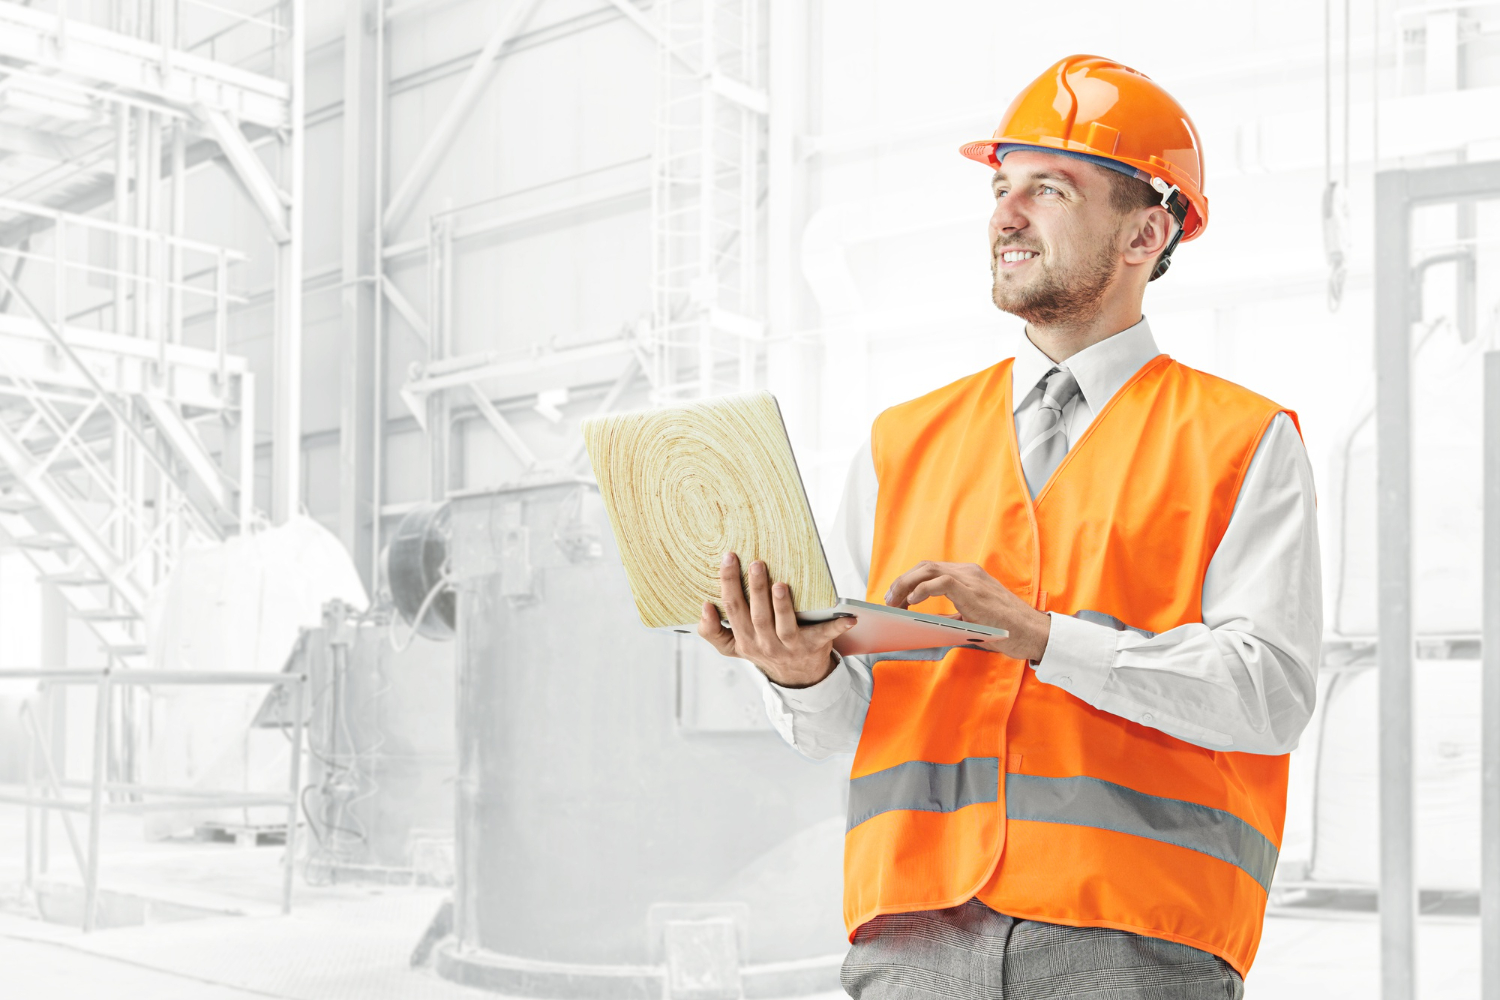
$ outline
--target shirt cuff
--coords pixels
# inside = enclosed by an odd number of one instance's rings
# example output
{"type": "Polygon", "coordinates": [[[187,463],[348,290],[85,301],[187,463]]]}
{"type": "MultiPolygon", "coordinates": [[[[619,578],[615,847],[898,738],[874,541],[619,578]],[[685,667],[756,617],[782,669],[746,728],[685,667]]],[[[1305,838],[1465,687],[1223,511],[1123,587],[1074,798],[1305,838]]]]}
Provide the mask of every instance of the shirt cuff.
{"type": "Polygon", "coordinates": [[[838,661],[831,673],[818,683],[803,688],[789,688],[770,682],[771,689],[775,691],[787,707],[796,711],[813,713],[825,710],[837,703],[847,694],[850,688],[850,676],[843,657],[835,652],[838,661]]]}
{"type": "Polygon", "coordinates": [[[1089,704],[1097,706],[1102,690],[1115,663],[1118,632],[1107,626],[1085,621],[1068,615],[1049,612],[1051,619],[1050,633],[1045,651],[1035,669],[1037,680],[1060,687],[1089,704]]]}

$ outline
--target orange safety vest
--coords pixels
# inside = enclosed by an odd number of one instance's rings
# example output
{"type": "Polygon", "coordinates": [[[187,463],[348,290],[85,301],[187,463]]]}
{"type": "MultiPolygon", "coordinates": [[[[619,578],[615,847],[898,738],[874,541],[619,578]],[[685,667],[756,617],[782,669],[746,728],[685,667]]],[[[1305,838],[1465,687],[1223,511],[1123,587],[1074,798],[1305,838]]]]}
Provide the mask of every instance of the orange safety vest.
{"type": "MultiPolygon", "coordinates": [[[[1077,926],[1109,927],[1178,942],[1219,955],[1244,976],[1254,959],[1282,833],[1289,757],[1212,751],[1086,704],[1061,687],[1040,682],[1021,660],[959,647],[936,660],[880,659],[873,667],[873,694],[851,773],[845,864],[845,920],[850,933],[877,914],[950,907],[975,898],[1012,917],[1077,926]]],[[[1034,606],[1154,633],[1200,621],[1203,576],[1230,519],[1245,471],[1279,405],[1159,354],[1139,370],[1096,416],[1033,501],[1025,485],[1014,428],[1010,360],[884,412],[872,427],[872,451],[880,489],[867,599],[878,602],[894,579],[923,560],[974,562],[1034,606]]],[[[950,602],[933,597],[917,610],[952,614],[950,602]]]]}

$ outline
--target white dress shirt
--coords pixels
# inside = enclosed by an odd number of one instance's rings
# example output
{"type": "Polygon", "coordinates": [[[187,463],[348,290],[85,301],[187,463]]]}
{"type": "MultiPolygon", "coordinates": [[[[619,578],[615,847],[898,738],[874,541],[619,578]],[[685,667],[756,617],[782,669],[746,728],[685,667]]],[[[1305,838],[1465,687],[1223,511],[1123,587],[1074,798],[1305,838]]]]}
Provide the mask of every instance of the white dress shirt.
{"type": "MultiPolygon", "coordinates": [[[[1201,623],[1186,624],[1150,637],[1052,612],[1049,642],[1035,669],[1037,680],[1062,687],[1092,706],[1213,750],[1279,754],[1293,749],[1313,710],[1322,630],[1320,563],[1312,470],[1302,440],[1287,415],[1278,414],[1265,433],[1243,481],[1231,519],[1204,575],[1201,623]]],[[[855,750],[871,695],[871,668],[863,657],[845,657],[824,681],[803,689],[765,685],[766,706],[773,725],[796,749],[815,759],[855,750]]],[[[1073,372],[1082,392],[1062,412],[1070,447],[1107,402],[1142,366],[1160,353],[1144,317],[1139,323],[1075,354],[1060,366],[1073,372]]],[[[827,549],[839,594],[864,596],[873,542],[878,485],[868,442],[854,459],[827,549]]],[[[1039,381],[1055,364],[1023,336],[1012,369],[1017,426],[1040,405],[1039,381]]]]}

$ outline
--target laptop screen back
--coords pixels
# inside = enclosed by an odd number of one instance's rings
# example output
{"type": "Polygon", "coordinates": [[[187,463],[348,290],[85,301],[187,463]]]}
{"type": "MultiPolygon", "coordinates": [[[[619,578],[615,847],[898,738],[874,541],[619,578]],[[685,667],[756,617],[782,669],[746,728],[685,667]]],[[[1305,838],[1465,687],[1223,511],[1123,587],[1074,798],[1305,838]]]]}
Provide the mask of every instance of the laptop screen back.
{"type": "Polygon", "coordinates": [[[723,552],[738,552],[743,572],[755,558],[765,561],[773,580],[788,582],[797,612],[831,609],[839,601],[775,398],[766,391],[714,398],[690,405],[594,418],[584,422],[583,435],[642,622],[653,628],[694,626],[705,600],[721,606],[719,570],[723,552]]]}

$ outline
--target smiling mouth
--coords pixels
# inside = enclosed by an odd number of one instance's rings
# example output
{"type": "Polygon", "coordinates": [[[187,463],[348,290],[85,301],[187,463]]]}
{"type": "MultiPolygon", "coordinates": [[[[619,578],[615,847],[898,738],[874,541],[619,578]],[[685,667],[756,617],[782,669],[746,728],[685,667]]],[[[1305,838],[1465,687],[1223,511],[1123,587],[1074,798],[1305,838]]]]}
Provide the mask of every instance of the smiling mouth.
{"type": "Polygon", "coordinates": [[[1024,262],[1038,256],[1040,252],[1028,250],[1008,250],[1003,252],[999,256],[999,260],[1004,264],[1015,264],[1024,262]]]}

